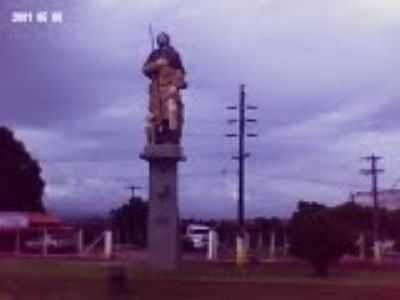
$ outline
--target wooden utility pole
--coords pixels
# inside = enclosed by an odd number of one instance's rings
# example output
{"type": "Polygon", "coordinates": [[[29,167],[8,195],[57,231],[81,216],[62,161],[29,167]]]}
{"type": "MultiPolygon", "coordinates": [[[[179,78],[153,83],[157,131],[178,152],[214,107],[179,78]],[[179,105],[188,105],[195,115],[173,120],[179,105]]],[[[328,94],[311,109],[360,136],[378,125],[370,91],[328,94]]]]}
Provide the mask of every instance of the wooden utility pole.
{"type": "Polygon", "coordinates": [[[131,196],[130,201],[134,201],[136,198],[136,193],[134,193],[138,190],[142,189],[142,187],[134,185],[132,185],[125,188],[128,189],[131,191],[131,196]]]}
{"type": "Polygon", "coordinates": [[[374,251],[374,261],[379,264],[381,261],[381,256],[380,233],[380,220],[379,207],[379,203],[378,194],[379,196],[378,187],[378,174],[384,172],[384,170],[377,168],[377,161],[383,158],[374,154],[369,156],[363,157],[363,159],[371,162],[371,169],[364,169],[360,171],[364,174],[371,176],[371,194],[373,198],[373,229],[374,251]]]}
{"type": "Polygon", "coordinates": [[[238,214],[238,219],[237,246],[236,256],[237,264],[241,265],[245,262],[247,258],[245,242],[245,159],[251,155],[245,151],[245,141],[246,137],[255,137],[258,135],[251,133],[246,133],[246,123],[255,122],[257,120],[246,118],[246,111],[258,108],[254,106],[246,105],[246,98],[245,87],[242,83],[239,88],[239,106],[230,106],[226,109],[238,110],[238,119],[231,119],[227,121],[230,123],[238,123],[238,133],[225,135],[228,137],[233,137],[238,138],[238,155],[233,157],[233,159],[238,160],[238,214]]]}

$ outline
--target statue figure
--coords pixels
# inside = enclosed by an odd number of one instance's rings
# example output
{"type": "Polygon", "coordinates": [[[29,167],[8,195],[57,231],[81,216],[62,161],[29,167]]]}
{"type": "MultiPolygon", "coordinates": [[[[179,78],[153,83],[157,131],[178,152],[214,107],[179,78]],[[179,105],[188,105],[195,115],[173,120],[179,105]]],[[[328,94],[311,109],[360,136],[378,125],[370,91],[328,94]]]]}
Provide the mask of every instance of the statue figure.
{"type": "Polygon", "coordinates": [[[167,33],[161,32],[156,38],[158,48],[152,51],[143,66],[143,72],[151,81],[149,88],[149,114],[146,121],[146,132],[148,144],[162,144],[166,143],[179,144],[181,138],[184,119],[183,112],[184,107],[181,97],[180,90],[188,87],[185,81],[185,70],[180,58],[179,54],[170,44],[170,38],[167,33]]]}

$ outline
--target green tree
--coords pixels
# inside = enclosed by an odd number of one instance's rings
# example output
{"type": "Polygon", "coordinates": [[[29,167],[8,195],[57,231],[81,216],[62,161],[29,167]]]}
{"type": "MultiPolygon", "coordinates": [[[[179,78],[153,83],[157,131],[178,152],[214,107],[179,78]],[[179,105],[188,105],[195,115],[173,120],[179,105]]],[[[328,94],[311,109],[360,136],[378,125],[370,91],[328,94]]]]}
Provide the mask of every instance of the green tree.
{"type": "Polygon", "coordinates": [[[130,199],[128,204],[124,204],[118,208],[111,211],[112,222],[114,227],[118,233],[120,242],[125,243],[132,244],[143,247],[147,245],[147,229],[148,207],[148,203],[144,201],[139,197],[135,197],[130,199]]]}
{"type": "Polygon", "coordinates": [[[337,220],[344,224],[345,224],[354,230],[358,232],[369,232],[372,228],[373,209],[370,207],[364,206],[352,201],[350,201],[336,206],[332,208],[332,212],[337,220]]]}
{"type": "Polygon", "coordinates": [[[289,230],[291,249],[292,254],[311,263],[317,275],[323,277],[327,276],[329,268],[331,265],[339,261],[344,254],[354,251],[354,238],[350,233],[346,227],[335,219],[331,210],[324,206],[317,203],[309,203],[302,201],[298,203],[298,209],[293,215],[289,223],[289,230]]]}
{"type": "Polygon", "coordinates": [[[23,143],[15,138],[13,132],[9,129],[5,127],[0,127],[0,211],[29,211],[44,212],[44,206],[42,202],[42,198],[45,184],[41,176],[41,169],[37,161],[33,159],[26,149],[23,143]]]}

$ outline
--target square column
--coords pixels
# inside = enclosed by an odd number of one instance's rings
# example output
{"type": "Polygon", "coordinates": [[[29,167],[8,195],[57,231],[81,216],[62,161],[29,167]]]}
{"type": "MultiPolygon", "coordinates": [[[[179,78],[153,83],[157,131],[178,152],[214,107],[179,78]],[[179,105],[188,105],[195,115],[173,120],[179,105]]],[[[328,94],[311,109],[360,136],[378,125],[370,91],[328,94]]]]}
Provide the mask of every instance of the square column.
{"type": "Polygon", "coordinates": [[[154,144],[146,146],[140,157],[149,162],[149,206],[148,229],[148,242],[149,264],[151,267],[158,270],[171,271],[175,270],[178,266],[180,258],[180,240],[179,219],[178,196],[178,162],[185,160],[182,149],[179,145],[173,144],[154,144]]]}

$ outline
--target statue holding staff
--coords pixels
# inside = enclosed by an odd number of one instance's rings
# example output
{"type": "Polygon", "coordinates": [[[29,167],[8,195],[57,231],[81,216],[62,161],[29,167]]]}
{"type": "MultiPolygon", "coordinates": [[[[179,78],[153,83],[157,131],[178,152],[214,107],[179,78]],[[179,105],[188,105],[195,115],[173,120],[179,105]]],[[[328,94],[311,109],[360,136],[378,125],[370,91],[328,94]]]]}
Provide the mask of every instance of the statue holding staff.
{"type": "Polygon", "coordinates": [[[143,72],[151,81],[149,87],[149,112],[146,122],[146,132],[148,144],[163,144],[167,143],[180,144],[180,140],[182,135],[182,128],[184,120],[184,107],[181,96],[180,90],[186,89],[187,85],[185,81],[185,69],[183,65],[179,54],[170,44],[170,38],[167,33],[161,32],[156,38],[158,48],[152,51],[143,66],[143,72]]]}

